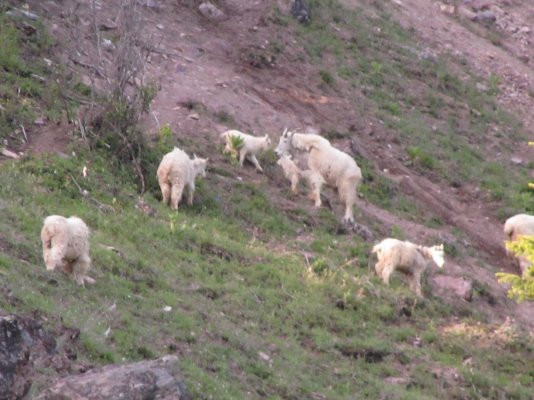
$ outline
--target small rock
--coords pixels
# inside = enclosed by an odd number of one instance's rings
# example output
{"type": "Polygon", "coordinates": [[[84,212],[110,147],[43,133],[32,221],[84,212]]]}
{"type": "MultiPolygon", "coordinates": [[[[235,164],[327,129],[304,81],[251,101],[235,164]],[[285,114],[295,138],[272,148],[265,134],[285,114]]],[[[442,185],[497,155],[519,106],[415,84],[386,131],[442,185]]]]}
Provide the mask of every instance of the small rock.
{"type": "Polygon", "coordinates": [[[115,23],[111,22],[103,22],[105,23],[100,23],[98,27],[100,29],[98,30],[105,31],[114,30],[118,28],[118,27],[115,23]]]}
{"type": "Polygon", "coordinates": [[[47,125],[46,124],[46,120],[45,122],[44,118],[38,118],[34,121],[34,125],[41,126],[47,125]]]}
{"type": "Polygon", "coordinates": [[[461,298],[467,301],[471,301],[472,297],[473,288],[473,284],[472,280],[460,277],[456,277],[444,275],[436,275],[432,280],[435,287],[435,291],[438,295],[445,296],[449,296],[453,295],[457,297],[461,298]]]}
{"type": "Polygon", "coordinates": [[[484,83],[478,82],[476,84],[476,88],[480,91],[484,91],[484,92],[488,90],[488,88],[484,83]]]}
{"type": "Polygon", "coordinates": [[[169,312],[172,311],[172,307],[170,306],[167,306],[163,307],[163,311],[165,312],[169,312]]]}
{"type": "Polygon", "coordinates": [[[523,160],[521,158],[517,157],[512,157],[511,160],[512,163],[516,165],[521,165],[523,164],[523,160]]]}
{"type": "Polygon", "coordinates": [[[484,10],[486,11],[481,11],[477,13],[474,19],[476,21],[486,24],[490,24],[495,23],[496,19],[495,15],[492,11],[488,10],[484,10]]]}
{"type": "Polygon", "coordinates": [[[301,23],[305,23],[309,22],[310,18],[310,11],[308,6],[305,2],[304,0],[294,0],[290,10],[291,14],[297,21],[301,23]]]}
{"type": "Polygon", "coordinates": [[[211,3],[205,2],[199,5],[198,9],[201,14],[205,17],[210,20],[217,21],[223,19],[225,16],[224,12],[211,3]]]}
{"type": "Polygon", "coordinates": [[[102,46],[107,49],[110,50],[114,50],[115,48],[115,46],[111,40],[107,39],[103,39],[102,42],[102,46]]]}
{"type": "Polygon", "coordinates": [[[164,25],[161,24],[157,24],[156,27],[160,30],[164,30],[164,25]]]}
{"type": "Polygon", "coordinates": [[[451,15],[455,13],[455,6],[453,5],[446,4],[440,3],[442,4],[439,4],[440,11],[444,13],[451,14],[451,15]]]}
{"type": "Polygon", "coordinates": [[[430,373],[437,379],[439,379],[445,383],[450,386],[454,386],[458,384],[458,382],[463,382],[463,378],[456,368],[450,367],[442,367],[438,366],[431,368],[430,373]]]}
{"type": "Polygon", "coordinates": [[[188,118],[195,120],[199,120],[200,116],[199,118],[199,114],[195,113],[191,113],[193,114],[188,115],[188,118]]]}
{"type": "Polygon", "coordinates": [[[258,354],[260,358],[264,361],[269,362],[271,362],[271,357],[265,353],[261,351],[258,354]]]}
{"type": "Polygon", "coordinates": [[[458,15],[467,19],[471,20],[475,20],[477,14],[466,7],[464,6],[459,6],[457,9],[457,11],[458,15]]]}

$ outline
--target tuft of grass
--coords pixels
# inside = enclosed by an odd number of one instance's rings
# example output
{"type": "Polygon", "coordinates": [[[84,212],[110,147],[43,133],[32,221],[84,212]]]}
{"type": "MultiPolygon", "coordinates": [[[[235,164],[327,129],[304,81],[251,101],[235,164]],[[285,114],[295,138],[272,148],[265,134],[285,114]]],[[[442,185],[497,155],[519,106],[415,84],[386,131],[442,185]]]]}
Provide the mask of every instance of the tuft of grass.
{"type": "Polygon", "coordinates": [[[319,70],[319,74],[323,83],[329,86],[333,86],[335,83],[335,79],[331,73],[329,71],[325,70],[321,70],[320,72],[319,70]]]}

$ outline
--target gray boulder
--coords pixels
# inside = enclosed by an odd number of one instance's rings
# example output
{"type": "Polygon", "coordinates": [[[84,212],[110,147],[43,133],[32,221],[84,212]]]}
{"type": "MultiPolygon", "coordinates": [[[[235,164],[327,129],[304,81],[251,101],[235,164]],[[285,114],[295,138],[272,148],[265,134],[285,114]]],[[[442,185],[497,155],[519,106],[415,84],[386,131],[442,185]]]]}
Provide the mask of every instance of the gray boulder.
{"type": "Polygon", "coordinates": [[[309,7],[304,0],[294,0],[292,4],[291,9],[290,11],[292,16],[297,19],[297,21],[301,23],[305,23],[309,22],[310,18],[310,11],[309,7]]]}
{"type": "Polygon", "coordinates": [[[35,400],[52,400],[59,399],[66,400],[73,399],[102,400],[125,399],[189,400],[190,399],[178,368],[178,358],[172,354],[155,360],[144,361],[123,365],[111,365],[91,370],[83,374],[69,376],[58,380],[54,385],[43,391],[35,400]]]}

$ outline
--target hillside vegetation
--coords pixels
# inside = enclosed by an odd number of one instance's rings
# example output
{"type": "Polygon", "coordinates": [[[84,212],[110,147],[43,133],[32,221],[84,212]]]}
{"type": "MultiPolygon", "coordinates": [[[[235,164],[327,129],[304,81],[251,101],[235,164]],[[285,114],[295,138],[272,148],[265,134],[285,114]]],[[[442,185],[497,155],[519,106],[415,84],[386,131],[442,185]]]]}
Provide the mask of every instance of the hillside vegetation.
{"type": "MultiPolygon", "coordinates": [[[[195,132],[175,132],[167,126],[158,130],[146,149],[146,192],[139,196],[138,176],[129,165],[116,162],[108,149],[91,147],[73,124],[70,145],[60,154],[26,155],[18,160],[0,161],[0,310],[36,316],[51,330],[55,321],[81,330],[75,362],[88,366],[126,362],[177,353],[189,392],[197,399],[531,399],[534,388],[534,344],[529,327],[492,319],[493,307],[500,307],[498,315],[515,307],[489,284],[474,278],[474,301],[435,297],[429,283],[423,285],[425,299],[416,298],[402,277],[395,277],[386,288],[368,267],[372,242],[341,227],[336,195],[327,192],[334,209],[315,210],[304,196],[293,200],[270,151],[263,155],[264,177],[240,168],[221,154],[222,147],[211,140],[196,140],[195,132]],[[90,226],[94,285],[82,289],[64,275],[45,271],[39,234],[43,219],[49,214],[77,215],[90,226]],[[154,177],[158,159],[175,145],[211,158],[207,179],[198,181],[194,205],[175,212],[164,206],[154,177]]],[[[509,168],[508,155],[528,137],[518,117],[500,107],[496,98],[499,91],[498,77],[481,78],[465,62],[449,54],[429,55],[414,33],[401,27],[379,1],[359,2],[358,8],[346,8],[335,0],[309,0],[314,16],[308,25],[300,25],[283,9],[271,4],[264,15],[273,30],[270,45],[247,57],[259,62],[258,75],[271,68],[261,62],[275,55],[285,63],[312,70],[317,89],[327,96],[343,98],[368,115],[401,153],[394,154],[401,167],[444,188],[476,186],[481,192],[477,201],[488,204],[488,217],[503,217],[518,211],[533,212],[534,195],[527,185],[530,164],[509,168]]],[[[19,150],[25,147],[21,126],[33,125],[35,119],[46,115],[50,124],[65,122],[79,105],[89,101],[91,90],[62,66],[51,67],[43,60],[56,57],[62,42],[53,42],[44,23],[9,17],[0,5],[0,138],[19,150]],[[63,86],[53,84],[59,75],[63,86]]],[[[358,190],[364,203],[426,229],[426,245],[441,242],[445,221],[417,197],[383,174],[377,159],[363,156],[378,148],[368,144],[355,157],[366,179],[358,190]]],[[[469,244],[461,230],[450,227],[446,249],[448,262],[462,265],[463,258],[477,259],[477,268],[493,270],[487,256],[469,244]]],[[[385,235],[411,239],[414,234],[395,224],[387,230],[368,213],[356,208],[356,217],[377,239],[385,235]]],[[[358,133],[325,121],[321,132],[336,144],[358,139],[358,133]]],[[[58,373],[51,368],[41,368],[29,396],[39,394],[58,373]]],[[[210,114],[219,123],[238,124],[231,115],[210,114]]],[[[211,111],[191,103],[191,109],[206,117],[211,111]]]]}

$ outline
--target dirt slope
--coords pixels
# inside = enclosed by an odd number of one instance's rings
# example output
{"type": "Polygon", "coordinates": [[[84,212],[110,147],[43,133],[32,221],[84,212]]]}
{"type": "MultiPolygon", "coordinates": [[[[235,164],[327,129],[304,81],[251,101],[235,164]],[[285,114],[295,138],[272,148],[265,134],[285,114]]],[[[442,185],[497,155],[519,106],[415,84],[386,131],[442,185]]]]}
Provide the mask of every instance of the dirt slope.
{"type": "MultiPolygon", "coordinates": [[[[352,140],[338,140],[335,145],[350,153],[354,149],[386,176],[398,182],[403,193],[416,199],[446,223],[442,228],[434,229],[405,220],[362,200],[360,206],[366,219],[376,220],[382,228],[381,234],[388,234],[393,225],[400,226],[414,241],[437,236],[449,238],[453,228],[461,229],[477,256],[464,259],[465,265],[450,264],[451,274],[473,276],[491,287],[501,306],[493,315],[500,321],[510,312],[534,330],[534,305],[516,306],[504,299],[504,289],[495,283],[493,271],[512,268],[505,259],[502,244],[502,221],[495,217],[495,206],[476,194],[476,188],[453,188],[415,173],[403,164],[404,148],[394,141],[395,133],[388,131],[353,100],[359,93],[348,96],[343,90],[326,92],[318,88],[316,66],[292,62],[288,56],[301,50],[296,42],[282,36],[269,18],[274,1],[227,0],[220,3],[226,17],[219,21],[209,21],[187,2],[150,0],[144,8],[148,33],[163,53],[152,53],[147,68],[147,79],[156,81],[161,88],[152,106],[152,112],[145,122],[149,135],[168,122],[179,138],[195,142],[200,149],[203,143],[214,143],[223,130],[234,127],[258,134],[269,133],[275,142],[284,127],[297,128],[335,126],[338,131],[352,132],[352,140]],[[268,47],[275,40],[284,44],[286,50],[274,60],[261,60],[262,68],[254,68],[256,50],[268,47]],[[481,260],[489,269],[478,268],[476,259],[481,260]]],[[[413,28],[427,46],[437,52],[452,52],[465,58],[471,67],[484,76],[497,75],[501,78],[501,104],[521,117],[526,126],[533,126],[534,86],[532,32],[522,28],[534,23],[534,12],[528,0],[494,0],[485,2],[496,15],[501,46],[493,45],[473,23],[456,12],[442,11],[444,4],[422,0],[394,0],[383,5],[406,27],[413,28]]],[[[86,43],[93,39],[89,5],[74,1],[65,1],[62,7],[50,2],[30,1],[30,8],[44,14],[58,39],[70,37],[70,15],[78,14],[79,41],[67,41],[66,47],[58,50],[64,61],[88,80],[90,70],[71,63],[73,51],[83,49],[73,56],[89,65],[96,56],[86,43]]],[[[55,128],[31,131],[30,151],[58,150],[55,128]]],[[[98,13],[111,27],[117,11],[109,2],[97,2],[98,13]]],[[[279,179],[272,172],[263,177],[248,169],[242,171],[242,179],[254,181],[279,179]]],[[[525,147],[517,150],[517,157],[530,161],[534,154],[525,147]]],[[[279,203],[288,204],[280,191],[274,187],[271,194],[279,203]]],[[[287,13],[289,0],[278,0],[277,4],[287,13]]],[[[347,6],[360,5],[366,1],[343,0],[347,6]]],[[[220,155],[206,154],[216,162],[226,162],[220,155]]]]}

